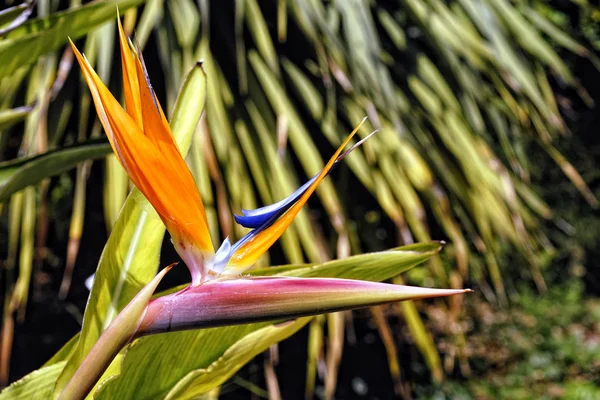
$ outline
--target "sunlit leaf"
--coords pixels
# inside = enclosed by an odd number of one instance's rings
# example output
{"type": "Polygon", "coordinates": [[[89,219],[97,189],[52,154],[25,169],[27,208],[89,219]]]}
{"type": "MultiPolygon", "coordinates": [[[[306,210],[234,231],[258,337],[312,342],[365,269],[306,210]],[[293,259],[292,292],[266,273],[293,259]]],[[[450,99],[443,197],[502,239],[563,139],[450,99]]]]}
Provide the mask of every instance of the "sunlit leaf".
{"type": "Polygon", "coordinates": [[[62,361],[39,369],[27,375],[23,378],[15,382],[0,392],[0,400],[15,400],[44,399],[51,398],[54,385],[66,362],[62,361]]]}

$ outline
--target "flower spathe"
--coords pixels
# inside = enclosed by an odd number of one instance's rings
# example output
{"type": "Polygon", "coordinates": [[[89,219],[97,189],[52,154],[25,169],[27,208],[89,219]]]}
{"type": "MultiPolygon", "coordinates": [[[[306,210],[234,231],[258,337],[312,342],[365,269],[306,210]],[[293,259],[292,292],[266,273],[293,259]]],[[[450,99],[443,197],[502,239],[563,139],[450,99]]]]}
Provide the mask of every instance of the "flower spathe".
{"type": "Polygon", "coordinates": [[[151,300],[135,334],[139,336],[156,333],[212,327],[235,324],[293,318],[314,314],[316,310],[323,313],[376,305],[397,301],[447,296],[465,293],[464,289],[434,289],[356,280],[331,278],[269,277],[246,277],[236,279],[214,280],[198,286],[185,288],[178,292],[151,300]]]}

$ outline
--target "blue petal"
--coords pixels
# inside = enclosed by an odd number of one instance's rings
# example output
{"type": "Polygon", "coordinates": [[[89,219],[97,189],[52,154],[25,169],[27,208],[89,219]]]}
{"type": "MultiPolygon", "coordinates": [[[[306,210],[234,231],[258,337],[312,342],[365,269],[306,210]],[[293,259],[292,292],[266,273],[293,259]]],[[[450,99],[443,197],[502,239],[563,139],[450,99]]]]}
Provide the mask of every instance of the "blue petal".
{"type": "MultiPolygon", "coordinates": [[[[292,206],[312,184],[315,181],[319,174],[317,174],[288,197],[273,204],[252,210],[242,210],[242,216],[234,214],[235,221],[240,225],[247,228],[256,228],[261,226],[276,214],[280,215],[292,206]]],[[[363,143],[367,139],[372,135],[369,136],[355,144],[348,150],[339,156],[334,163],[328,174],[352,151],[363,143]]]]}
{"type": "MultiPolygon", "coordinates": [[[[233,244],[232,244],[227,237],[215,254],[214,258],[211,262],[210,269],[219,274],[223,272],[232,255],[248,241],[260,233],[274,223],[295,201],[295,200],[284,208],[280,208],[270,213],[270,216],[265,219],[261,216],[265,220],[262,224],[248,232],[243,237],[233,244]]],[[[298,191],[302,190],[302,192],[306,190],[303,185],[298,191]]],[[[237,222],[237,218],[245,218],[235,215],[237,222]]],[[[286,198],[280,202],[286,201],[290,198],[286,198]]],[[[310,183],[315,179],[311,179],[310,183]]],[[[258,210],[250,210],[254,212],[258,210]]]]}
{"type": "Polygon", "coordinates": [[[310,186],[318,176],[317,174],[288,197],[276,203],[252,210],[242,210],[242,216],[238,215],[233,215],[238,224],[247,228],[256,228],[262,225],[274,215],[282,211],[284,212],[292,206],[310,186]]]}

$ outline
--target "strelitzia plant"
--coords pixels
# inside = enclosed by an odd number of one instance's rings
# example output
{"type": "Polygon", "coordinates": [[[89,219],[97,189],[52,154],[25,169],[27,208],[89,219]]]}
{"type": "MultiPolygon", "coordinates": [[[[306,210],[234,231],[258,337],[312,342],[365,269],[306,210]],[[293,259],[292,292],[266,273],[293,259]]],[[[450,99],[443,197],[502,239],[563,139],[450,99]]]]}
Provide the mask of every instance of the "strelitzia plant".
{"type": "Polygon", "coordinates": [[[296,317],[412,299],[460,294],[468,290],[431,289],[346,279],[317,278],[267,277],[243,275],[277,240],[291,223],[320,183],[338,163],[369,136],[344,151],[362,124],[358,125],[339,147],[321,171],[290,196],[274,204],[253,210],[244,210],[234,220],[252,230],[233,244],[227,238],[215,252],[209,232],[207,216],[193,177],[175,141],[164,113],[151,86],[141,53],[126,37],[119,20],[119,40],[121,50],[125,108],[121,106],[73,43],[71,45],[92,95],[97,112],[113,150],[132,181],[154,207],[171,236],[174,247],[189,269],[191,276],[190,285],[174,293],[151,299],[153,292],[170,267],[164,269],[128,304],[103,333],[72,377],[58,395],[62,399],[83,398],[89,393],[117,353],[130,341],[141,336],[171,331],[272,320],[285,321],[296,317]]]}

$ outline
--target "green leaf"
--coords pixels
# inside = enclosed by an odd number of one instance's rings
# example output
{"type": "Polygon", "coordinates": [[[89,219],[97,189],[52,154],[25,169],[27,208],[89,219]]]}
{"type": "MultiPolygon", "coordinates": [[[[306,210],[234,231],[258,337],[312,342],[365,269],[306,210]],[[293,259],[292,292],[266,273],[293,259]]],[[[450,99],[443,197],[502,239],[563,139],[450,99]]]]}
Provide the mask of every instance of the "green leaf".
{"type": "MultiPolygon", "coordinates": [[[[118,314],[156,273],[159,261],[159,255],[165,228],[158,215],[141,193],[135,188],[129,195],[104,249],[97,269],[93,287],[86,307],[81,334],[77,348],[67,364],[57,383],[56,394],[61,391],[99,338],[102,332],[118,314]]],[[[180,149],[185,155],[190,147],[191,139],[203,108],[205,97],[205,75],[200,63],[191,70],[181,89],[171,122],[171,127],[180,149]]]]}
{"type": "Polygon", "coordinates": [[[220,358],[205,368],[192,371],[179,381],[167,395],[164,399],[194,399],[222,384],[253,358],[269,348],[272,344],[280,341],[294,334],[313,318],[302,318],[292,322],[278,325],[271,325],[257,330],[245,336],[228,348],[220,358]]]}
{"type": "MultiPolygon", "coordinates": [[[[125,354],[120,376],[104,383],[96,394],[98,399],[127,398],[164,398],[177,385],[193,388],[194,396],[199,394],[198,387],[207,391],[219,385],[223,378],[223,370],[220,366],[213,371],[210,367],[237,343],[253,332],[271,325],[262,323],[216,328],[193,331],[174,332],[143,337],[133,343],[125,354]],[[200,373],[195,372],[189,379],[188,374],[203,369],[207,371],[200,373]],[[195,376],[200,380],[197,388],[195,376]]],[[[404,247],[380,253],[362,255],[321,265],[284,267],[274,268],[282,274],[292,274],[292,269],[296,276],[315,276],[347,278],[372,278],[371,280],[386,280],[428,259],[439,251],[441,246],[438,242],[404,247]],[[381,258],[381,262],[376,262],[376,258],[381,258]]],[[[248,354],[238,353],[235,358],[240,361],[245,357],[251,357],[253,347],[245,344],[242,349],[248,354]]],[[[286,334],[277,335],[276,340],[282,340],[296,331],[292,330],[286,334]]],[[[229,373],[233,373],[239,369],[241,364],[230,365],[229,373]]],[[[245,340],[251,341],[260,340],[260,334],[245,340]]],[[[303,325],[310,319],[305,319],[303,325]]]]}
{"type": "Polygon", "coordinates": [[[65,361],[70,358],[78,343],[79,337],[79,333],[75,334],[66,344],[62,346],[60,350],[53,355],[42,367],[52,366],[51,365],[65,361]]]}
{"type": "Polygon", "coordinates": [[[6,129],[23,120],[36,105],[26,105],[28,106],[23,106],[12,109],[4,110],[0,111],[0,130],[6,129]]]}
{"type": "Polygon", "coordinates": [[[33,185],[48,177],[59,174],[73,168],[79,163],[86,160],[103,157],[111,152],[110,147],[106,140],[89,140],[84,143],[51,151],[36,156],[20,158],[18,159],[0,163],[0,202],[6,201],[13,194],[23,189],[28,186],[33,185]]]}
{"type": "Polygon", "coordinates": [[[19,68],[35,61],[42,55],[56,49],[65,43],[69,37],[74,40],[84,35],[91,30],[115,17],[117,7],[121,13],[142,3],[144,0],[120,0],[116,1],[98,0],[77,8],[53,14],[48,17],[29,21],[18,28],[10,32],[5,40],[0,41],[0,78],[8,76],[19,68]]]}
{"type": "Polygon", "coordinates": [[[248,334],[269,325],[268,323],[259,323],[223,328],[215,328],[192,331],[186,331],[148,336],[134,342],[126,351],[122,366],[121,375],[107,382],[103,383],[98,392],[94,393],[97,399],[127,398],[154,399],[163,398],[177,383],[181,379],[193,370],[208,367],[222,356],[225,351],[248,334]]]}
{"type": "Polygon", "coordinates": [[[29,374],[23,378],[15,382],[0,392],[0,400],[26,400],[47,399],[51,397],[54,384],[66,362],[60,362],[49,366],[44,367],[29,374]]]}
{"type": "Polygon", "coordinates": [[[200,26],[200,16],[196,6],[192,0],[174,0],[167,3],[171,12],[172,21],[179,44],[183,47],[191,46],[196,36],[200,26]]]}
{"type": "Polygon", "coordinates": [[[353,256],[344,259],[330,261],[320,265],[310,264],[293,265],[274,267],[249,271],[250,274],[258,276],[284,276],[307,277],[323,277],[378,281],[382,281],[412,268],[428,259],[441,250],[442,246],[441,242],[431,242],[427,243],[420,243],[380,252],[376,252],[353,256]]]}

